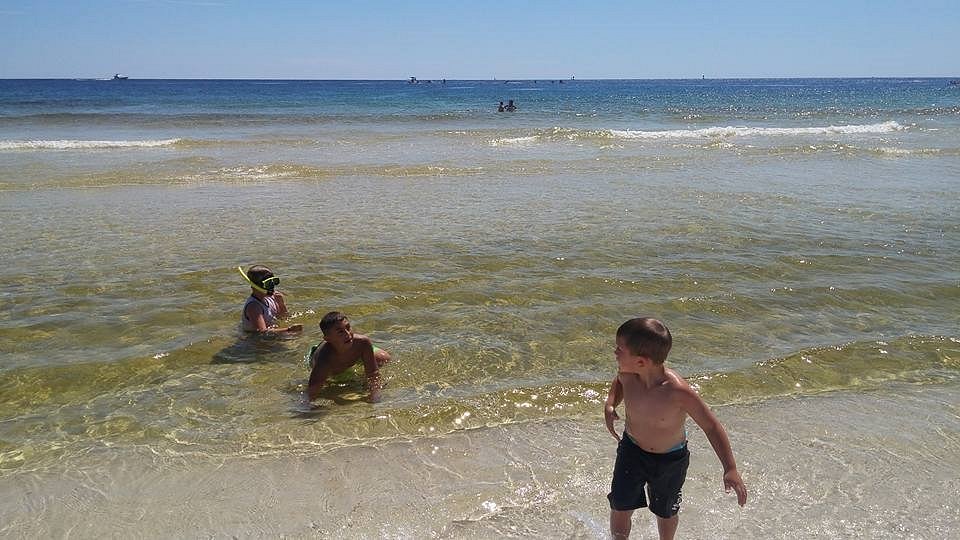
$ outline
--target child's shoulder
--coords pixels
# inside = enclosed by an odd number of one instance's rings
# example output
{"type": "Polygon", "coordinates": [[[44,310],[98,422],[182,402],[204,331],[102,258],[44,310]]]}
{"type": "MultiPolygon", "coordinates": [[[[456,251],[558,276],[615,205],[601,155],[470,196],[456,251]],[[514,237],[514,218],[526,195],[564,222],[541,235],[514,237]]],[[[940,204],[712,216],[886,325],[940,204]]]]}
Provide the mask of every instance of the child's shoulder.
{"type": "Polygon", "coordinates": [[[369,344],[372,344],[372,340],[367,335],[359,334],[354,334],[353,337],[354,345],[358,345],[365,346],[369,344]]]}
{"type": "Polygon", "coordinates": [[[666,385],[672,390],[680,392],[695,392],[695,389],[687,382],[685,378],[678,373],[674,369],[667,368],[665,372],[667,376],[666,385]]]}
{"type": "Polygon", "coordinates": [[[332,348],[327,342],[322,341],[311,346],[309,354],[312,357],[316,355],[325,354],[323,355],[329,354],[332,348]]]}
{"type": "Polygon", "coordinates": [[[675,370],[671,368],[665,368],[664,371],[668,382],[672,384],[684,385],[688,384],[682,375],[681,375],[675,370]]]}
{"type": "Polygon", "coordinates": [[[689,410],[690,408],[699,406],[703,401],[696,388],[688,383],[682,376],[672,369],[667,369],[668,381],[665,385],[669,387],[671,401],[677,403],[683,408],[689,410]]]}

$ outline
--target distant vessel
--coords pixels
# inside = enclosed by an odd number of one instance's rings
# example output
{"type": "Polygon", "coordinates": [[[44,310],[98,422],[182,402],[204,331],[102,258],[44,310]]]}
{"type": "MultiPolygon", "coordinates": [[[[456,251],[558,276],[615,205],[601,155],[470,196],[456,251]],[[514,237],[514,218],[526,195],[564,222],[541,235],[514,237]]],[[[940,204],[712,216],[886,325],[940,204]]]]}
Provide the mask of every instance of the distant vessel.
{"type": "Polygon", "coordinates": [[[412,76],[411,76],[408,81],[408,83],[412,84],[416,84],[419,82],[417,78],[412,76]]]}
{"type": "Polygon", "coordinates": [[[115,74],[111,80],[117,81],[118,80],[127,80],[128,78],[128,76],[122,76],[117,73],[118,74],[115,74]]]}

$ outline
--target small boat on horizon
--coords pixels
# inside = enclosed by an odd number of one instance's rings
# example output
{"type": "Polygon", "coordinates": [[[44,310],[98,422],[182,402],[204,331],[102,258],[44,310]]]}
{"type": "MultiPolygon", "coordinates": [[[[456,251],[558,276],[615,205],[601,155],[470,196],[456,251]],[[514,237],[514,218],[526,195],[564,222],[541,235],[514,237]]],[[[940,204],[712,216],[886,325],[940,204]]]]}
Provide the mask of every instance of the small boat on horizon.
{"type": "Polygon", "coordinates": [[[122,76],[118,73],[116,73],[111,80],[115,81],[120,80],[128,80],[129,77],[127,76],[122,76]]]}

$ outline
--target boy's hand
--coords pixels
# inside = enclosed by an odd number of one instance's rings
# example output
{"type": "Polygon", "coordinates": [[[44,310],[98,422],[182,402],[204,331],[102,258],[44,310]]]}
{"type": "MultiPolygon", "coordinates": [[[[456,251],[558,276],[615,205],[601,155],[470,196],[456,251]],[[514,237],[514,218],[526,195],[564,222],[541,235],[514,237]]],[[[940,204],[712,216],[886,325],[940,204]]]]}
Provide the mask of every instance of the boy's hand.
{"type": "Polygon", "coordinates": [[[302,324],[296,324],[289,326],[287,329],[288,332],[300,332],[304,329],[302,324]]]}
{"type": "Polygon", "coordinates": [[[725,492],[729,493],[732,488],[736,492],[738,499],[738,503],[741,507],[745,505],[747,498],[747,493],[746,488],[737,470],[736,469],[732,469],[723,474],[723,480],[725,492]]]}
{"type": "Polygon", "coordinates": [[[614,425],[614,421],[619,419],[616,409],[611,405],[605,405],[604,410],[604,418],[607,429],[615,439],[619,442],[621,438],[619,434],[616,431],[614,425]]]}

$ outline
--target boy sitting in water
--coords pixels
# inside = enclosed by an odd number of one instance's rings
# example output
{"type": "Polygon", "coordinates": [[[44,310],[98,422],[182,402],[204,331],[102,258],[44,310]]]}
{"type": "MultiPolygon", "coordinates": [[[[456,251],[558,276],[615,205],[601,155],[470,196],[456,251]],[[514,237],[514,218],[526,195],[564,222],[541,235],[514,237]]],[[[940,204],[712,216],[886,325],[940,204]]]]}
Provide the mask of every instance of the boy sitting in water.
{"type": "Polygon", "coordinates": [[[246,301],[243,307],[241,322],[243,330],[247,332],[268,333],[275,333],[298,332],[302,330],[302,325],[298,324],[280,328],[277,324],[280,319],[286,317],[288,313],[282,292],[274,290],[280,281],[268,267],[260,265],[253,265],[245,272],[240,266],[238,270],[251,287],[251,294],[246,301]]]}
{"type": "Polygon", "coordinates": [[[706,434],[724,469],[723,481],[726,492],[732,489],[736,492],[740,506],[746,504],[747,492],[736,466],[730,443],[724,428],[706,404],[687,382],[673,370],[663,366],[672,345],[672,336],[664,324],[652,318],[635,318],[624,323],[617,331],[615,355],[619,372],[613,380],[604,411],[606,427],[619,442],[609,498],[611,510],[610,523],[613,538],[629,538],[632,514],[635,509],[648,506],[644,491],[645,484],[649,493],[649,509],[656,515],[660,539],[672,539],[677,529],[681,491],[689,461],[686,438],[685,421],[688,414],[706,434]],[[622,400],[625,405],[626,422],[622,439],[615,430],[613,421],[619,419],[615,409],[622,400]]]}
{"type": "Polygon", "coordinates": [[[308,384],[307,396],[310,401],[316,398],[323,385],[329,378],[345,371],[358,363],[363,363],[370,402],[379,402],[382,383],[379,367],[390,361],[391,357],[387,351],[375,347],[368,336],[353,333],[349,319],[341,312],[330,312],[323,317],[319,324],[324,341],[311,351],[310,360],[311,372],[308,384]]]}

